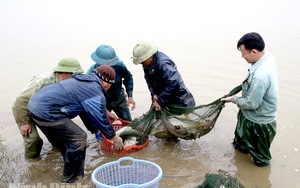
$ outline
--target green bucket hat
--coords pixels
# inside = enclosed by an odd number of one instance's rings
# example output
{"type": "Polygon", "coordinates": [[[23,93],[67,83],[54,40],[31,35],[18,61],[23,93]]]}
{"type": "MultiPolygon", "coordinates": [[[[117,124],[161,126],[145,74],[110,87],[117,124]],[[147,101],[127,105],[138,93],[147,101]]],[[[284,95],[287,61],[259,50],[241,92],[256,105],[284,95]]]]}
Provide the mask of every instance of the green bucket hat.
{"type": "Polygon", "coordinates": [[[133,52],[133,63],[137,65],[140,64],[149,58],[157,52],[158,48],[157,46],[153,46],[152,44],[145,42],[141,42],[134,47],[133,52]]]}
{"type": "Polygon", "coordinates": [[[82,73],[84,72],[80,65],[79,61],[77,59],[70,57],[65,57],[67,58],[62,58],[58,63],[58,64],[53,70],[54,72],[58,72],[75,73],[82,73]]]}

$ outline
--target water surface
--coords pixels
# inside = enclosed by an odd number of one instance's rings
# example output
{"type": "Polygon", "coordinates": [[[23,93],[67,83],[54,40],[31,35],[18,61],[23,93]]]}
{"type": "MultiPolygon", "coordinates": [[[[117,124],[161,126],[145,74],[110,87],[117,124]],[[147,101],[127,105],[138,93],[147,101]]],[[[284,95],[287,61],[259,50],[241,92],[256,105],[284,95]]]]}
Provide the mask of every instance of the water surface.
{"type": "MultiPolygon", "coordinates": [[[[243,34],[253,31],[259,32],[265,40],[267,50],[277,58],[279,79],[279,105],[277,125],[277,134],[272,144],[271,150],[273,158],[269,167],[259,168],[252,163],[249,156],[235,151],[231,146],[238,108],[232,104],[226,104],[213,130],[208,134],[196,140],[181,140],[175,143],[165,141],[151,137],[148,146],[138,152],[126,155],[136,158],[153,161],[163,168],[163,176],[160,182],[160,187],[176,187],[185,188],[194,187],[202,183],[206,173],[216,173],[220,169],[228,172],[242,182],[247,187],[300,187],[298,182],[299,176],[300,162],[298,133],[300,132],[298,115],[299,111],[299,60],[300,26],[299,22],[300,2],[295,0],[240,1],[236,0],[226,1],[169,1],[142,1],[138,0],[126,1],[117,0],[107,1],[34,1],[9,0],[0,2],[0,52],[1,105],[0,110],[0,138],[8,148],[12,166],[15,170],[10,171],[15,183],[30,185],[60,183],[63,161],[59,151],[53,148],[41,133],[45,143],[40,158],[32,160],[24,160],[23,141],[12,116],[11,107],[16,97],[35,74],[52,71],[61,57],[71,56],[78,59],[85,70],[93,63],[89,56],[97,46],[104,43],[114,46],[118,56],[122,59],[134,76],[134,98],[138,106],[132,113],[133,118],[139,117],[150,108],[150,96],[143,77],[142,67],[133,65],[131,57],[133,46],[143,40],[157,44],[159,49],[171,57],[176,63],[186,84],[195,97],[197,104],[207,104],[227,93],[245,78],[249,66],[236,48],[237,41],[243,34]]],[[[92,187],[91,176],[92,171],[102,164],[116,160],[121,157],[101,152],[94,136],[88,133],[88,144],[85,168],[85,177],[80,183],[92,187]]],[[[83,127],[81,120],[76,117],[75,121],[83,127]]]]}

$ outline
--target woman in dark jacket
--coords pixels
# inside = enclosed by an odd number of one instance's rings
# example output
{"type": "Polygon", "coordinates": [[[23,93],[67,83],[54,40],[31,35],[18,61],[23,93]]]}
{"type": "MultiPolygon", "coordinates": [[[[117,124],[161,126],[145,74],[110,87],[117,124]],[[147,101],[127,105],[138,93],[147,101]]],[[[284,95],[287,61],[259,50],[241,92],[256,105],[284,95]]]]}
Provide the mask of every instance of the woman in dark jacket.
{"type": "Polygon", "coordinates": [[[145,42],[140,42],[142,43],[137,44],[133,50],[133,64],[142,64],[144,72],[144,77],[147,83],[153,102],[155,109],[159,111],[162,106],[167,106],[171,104],[183,107],[191,107],[195,106],[195,102],[192,94],[185,85],[177,68],[175,64],[167,55],[163,53],[158,51],[158,48],[149,43],[145,42]]]}

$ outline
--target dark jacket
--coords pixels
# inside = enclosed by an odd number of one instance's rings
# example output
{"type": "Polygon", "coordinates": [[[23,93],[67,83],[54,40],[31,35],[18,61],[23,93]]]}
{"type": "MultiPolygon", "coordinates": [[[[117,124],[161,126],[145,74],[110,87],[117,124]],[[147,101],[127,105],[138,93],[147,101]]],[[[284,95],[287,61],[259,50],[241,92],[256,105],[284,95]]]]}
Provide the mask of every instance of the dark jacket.
{"type": "Polygon", "coordinates": [[[103,133],[105,137],[110,138],[114,137],[115,133],[113,128],[109,121],[106,110],[106,101],[104,95],[105,91],[101,85],[101,81],[97,75],[93,73],[89,74],[79,74],[73,75],[73,78],[67,79],[62,81],[58,83],[52,84],[41,89],[31,98],[28,104],[28,110],[36,117],[42,120],[47,121],[53,122],[64,118],[69,118],[71,119],[79,115],[86,126],[94,125],[103,133]]]}
{"type": "Polygon", "coordinates": [[[142,66],[145,74],[144,76],[145,78],[152,97],[157,94],[158,98],[158,103],[162,106],[166,106],[172,104],[184,107],[189,106],[195,106],[195,102],[193,96],[187,88],[184,83],[179,72],[178,71],[175,64],[167,55],[159,51],[154,54],[152,63],[150,67],[142,66]]]}

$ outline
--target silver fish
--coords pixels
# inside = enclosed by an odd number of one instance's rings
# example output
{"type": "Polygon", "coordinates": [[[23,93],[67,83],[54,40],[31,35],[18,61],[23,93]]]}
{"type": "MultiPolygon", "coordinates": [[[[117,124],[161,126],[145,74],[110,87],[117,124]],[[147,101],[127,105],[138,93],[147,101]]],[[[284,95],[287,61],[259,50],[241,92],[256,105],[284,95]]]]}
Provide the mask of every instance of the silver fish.
{"type": "Polygon", "coordinates": [[[208,120],[198,121],[194,121],[186,118],[182,114],[182,116],[168,118],[162,116],[162,120],[165,126],[168,130],[171,133],[176,136],[180,138],[187,139],[195,139],[200,137],[208,133],[213,127],[212,125],[215,123],[208,120]]]}
{"type": "Polygon", "coordinates": [[[116,134],[117,135],[119,136],[124,132],[132,130],[132,127],[128,126],[124,126],[120,128],[116,131],[115,130],[116,134]]]}
{"type": "Polygon", "coordinates": [[[126,146],[132,146],[137,144],[138,142],[137,137],[133,136],[131,137],[126,137],[126,138],[123,142],[125,147],[126,146]]]}
{"type": "Polygon", "coordinates": [[[123,139],[123,142],[124,146],[128,146],[137,145],[139,140],[138,137],[140,136],[138,131],[133,129],[131,128],[133,127],[128,126],[124,126],[122,127],[118,130],[116,132],[117,135],[123,139]]]}

